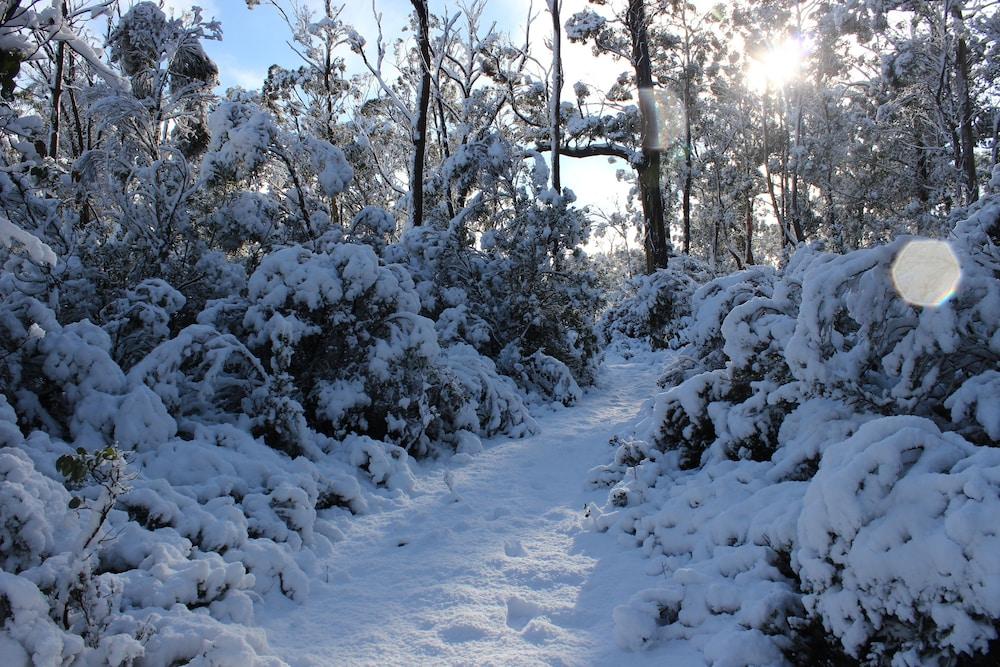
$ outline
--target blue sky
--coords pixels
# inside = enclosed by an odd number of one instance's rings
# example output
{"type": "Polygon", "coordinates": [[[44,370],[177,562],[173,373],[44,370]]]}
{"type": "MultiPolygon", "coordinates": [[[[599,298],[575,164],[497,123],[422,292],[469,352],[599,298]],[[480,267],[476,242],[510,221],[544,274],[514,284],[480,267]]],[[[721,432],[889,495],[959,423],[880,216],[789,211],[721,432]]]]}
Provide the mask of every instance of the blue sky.
{"type": "MultiPolygon", "coordinates": [[[[235,84],[250,89],[259,88],[270,65],[276,63],[290,67],[298,64],[297,57],[286,44],[290,33],[278,13],[264,2],[252,11],[247,9],[244,0],[164,0],[168,10],[183,11],[194,5],[202,6],[206,17],[215,17],[223,23],[224,41],[206,43],[206,50],[219,66],[221,79],[220,92],[235,84]]],[[[625,196],[627,189],[615,180],[615,171],[622,165],[610,166],[605,158],[571,159],[562,160],[563,184],[577,194],[579,203],[593,205],[610,211],[614,209],[616,200],[625,196]]],[[[593,58],[587,46],[563,44],[567,86],[563,98],[572,96],[572,83],[582,77],[602,87],[607,87],[626,65],[607,58],[593,58]]],[[[488,0],[484,24],[495,22],[499,31],[521,36],[530,0],[488,0]]],[[[371,0],[340,0],[345,7],[342,17],[371,42],[376,34],[371,0]]],[[[375,0],[376,8],[383,16],[383,27],[388,39],[398,35],[401,28],[406,25],[411,6],[409,0],[375,0]]],[[[535,48],[538,58],[544,61],[549,56],[542,39],[550,31],[548,14],[540,14],[533,27],[535,48]]],[[[586,0],[564,0],[563,18],[587,6],[586,0]]],[[[439,13],[453,4],[444,0],[431,0],[431,12],[439,13]]],[[[534,0],[534,11],[539,12],[544,6],[544,0],[534,0]]],[[[318,5],[320,0],[308,0],[318,5]]]]}

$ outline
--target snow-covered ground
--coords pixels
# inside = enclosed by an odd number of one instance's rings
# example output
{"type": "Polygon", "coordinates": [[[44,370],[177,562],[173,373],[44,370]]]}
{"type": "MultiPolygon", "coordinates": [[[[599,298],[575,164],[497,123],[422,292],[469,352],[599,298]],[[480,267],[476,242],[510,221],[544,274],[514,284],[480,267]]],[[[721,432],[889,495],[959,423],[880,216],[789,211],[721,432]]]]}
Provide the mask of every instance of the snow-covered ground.
{"type": "Polygon", "coordinates": [[[682,645],[663,645],[641,653],[624,653],[613,641],[612,610],[635,593],[656,583],[641,552],[618,543],[612,536],[588,531],[584,526],[585,505],[606,500],[607,489],[585,490],[588,470],[609,460],[609,437],[630,427],[643,401],[653,394],[661,364],[649,356],[630,361],[608,360],[600,386],[590,391],[576,406],[539,415],[540,434],[520,440],[499,439],[488,442],[486,451],[472,458],[461,453],[448,461],[417,466],[417,482],[411,494],[386,501],[386,506],[366,516],[351,518],[339,526],[345,534],[327,563],[325,582],[315,582],[304,605],[276,598],[259,607],[257,620],[265,628],[272,651],[293,665],[398,664],[554,665],[705,664],[696,652],[682,645]]]}

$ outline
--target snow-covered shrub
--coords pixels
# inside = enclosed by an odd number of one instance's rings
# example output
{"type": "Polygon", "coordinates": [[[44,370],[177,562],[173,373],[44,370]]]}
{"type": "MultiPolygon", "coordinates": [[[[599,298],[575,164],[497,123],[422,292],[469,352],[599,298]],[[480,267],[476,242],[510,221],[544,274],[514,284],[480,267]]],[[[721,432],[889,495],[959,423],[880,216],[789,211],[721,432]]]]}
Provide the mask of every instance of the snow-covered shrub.
{"type": "Polygon", "coordinates": [[[540,349],[529,355],[522,356],[518,346],[510,345],[501,352],[500,363],[506,374],[512,377],[527,391],[543,399],[561,403],[567,406],[573,405],[582,396],[582,392],[569,368],[559,360],[544,353],[540,349]]]}
{"type": "Polygon", "coordinates": [[[1000,619],[994,552],[999,545],[988,518],[998,511],[997,383],[1000,265],[996,248],[1000,203],[986,196],[955,229],[950,245],[962,265],[962,279],[951,298],[933,308],[909,304],[896,291],[890,268],[909,240],[839,255],[801,247],[780,273],[755,268],[707,283],[693,294],[691,317],[677,337],[683,348],[670,355],[664,390],[649,402],[633,436],[621,440],[613,462],[594,470],[591,484],[610,486],[607,507],[590,509],[590,524],[599,531],[613,528],[651,556],[650,572],[669,574],[663,587],[643,593],[615,613],[618,642],[633,649],[658,640],[684,638],[694,642],[714,664],[770,664],[852,660],[874,665],[961,664],[994,656],[1000,619]]]}
{"type": "Polygon", "coordinates": [[[825,629],[838,638],[850,655],[870,661],[891,658],[894,664],[949,664],[957,657],[982,652],[998,635],[997,621],[1000,617],[1000,539],[992,520],[1000,510],[1000,449],[974,446],[954,433],[942,433],[927,419],[900,416],[883,418],[865,424],[854,436],[825,450],[821,466],[805,493],[793,563],[806,593],[803,600],[808,610],[821,618],[825,629]]]}
{"type": "Polygon", "coordinates": [[[770,296],[775,278],[775,270],[765,266],[754,266],[738,272],[712,280],[697,288],[691,296],[689,309],[690,317],[682,323],[676,337],[678,347],[682,347],[688,355],[701,360],[706,370],[721,368],[726,364],[723,349],[725,340],[722,331],[723,322],[734,308],[756,296],[770,296]]]}
{"type": "Polygon", "coordinates": [[[274,245],[289,235],[282,222],[280,207],[274,198],[258,192],[238,191],[228,199],[221,202],[206,218],[205,224],[211,231],[219,248],[231,254],[243,249],[252,253],[261,250],[270,251],[274,245]]]}
{"type": "Polygon", "coordinates": [[[669,347],[684,319],[691,314],[690,304],[692,296],[699,285],[690,273],[694,272],[698,277],[697,266],[689,266],[698,260],[676,257],[669,260],[668,268],[658,270],[652,274],[637,276],[630,281],[624,289],[628,295],[604,313],[599,323],[599,329],[605,345],[616,341],[642,341],[654,349],[669,347]]]}
{"type": "Polygon", "coordinates": [[[959,426],[959,431],[971,440],[985,444],[1000,443],[1000,371],[988,370],[965,381],[944,403],[944,407],[950,411],[951,422],[959,426]]]}
{"type": "Polygon", "coordinates": [[[471,346],[461,343],[455,343],[443,349],[439,360],[438,373],[441,380],[442,394],[436,402],[438,414],[452,432],[465,430],[483,437],[506,434],[515,438],[536,433],[537,427],[526,406],[519,391],[510,378],[501,375],[492,361],[481,355],[471,346]]]}
{"type": "Polygon", "coordinates": [[[109,304],[101,313],[102,327],[111,337],[113,358],[126,371],[158,344],[170,336],[170,320],[185,304],[186,298],[162,279],[146,279],[135,287],[126,291],[125,295],[109,304]]]}
{"type": "Polygon", "coordinates": [[[397,265],[382,265],[370,246],[338,244],[325,254],[295,246],[274,252],[264,259],[250,279],[245,326],[252,331],[247,343],[269,363],[273,373],[289,373],[315,427],[337,437],[354,432],[391,440],[421,453],[429,446],[425,431],[432,418],[425,378],[439,350],[434,324],[419,314],[419,301],[408,273],[397,265]]]}
{"type": "MultiPolygon", "coordinates": [[[[527,391],[538,393],[543,400],[567,400],[573,392],[561,389],[566,383],[549,378],[525,385],[526,375],[510,366],[505,360],[528,358],[538,351],[565,366],[578,386],[592,385],[600,351],[593,321],[603,299],[590,263],[579,248],[589,234],[589,223],[581,211],[570,206],[574,198],[568,189],[562,197],[542,188],[535,198],[517,198],[511,210],[498,220],[490,220],[488,230],[477,240],[470,232],[467,219],[484,214],[482,203],[477,199],[441,229],[429,225],[404,231],[397,242],[384,249],[385,261],[404,265],[412,276],[424,315],[436,322],[442,344],[465,343],[487,356],[527,391]],[[560,396],[544,393],[559,387],[560,396]]],[[[498,146],[491,159],[503,155],[504,146],[498,146]]],[[[548,363],[548,375],[556,368],[548,363]]]]}
{"type": "Polygon", "coordinates": [[[155,392],[174,416],[192,417],[202,422],[233,419],[242,414],[252,414],[248,402],[257,391],[268,384],[269,378],[261,363],[240,341],[230,334],[223,334],[207,325],[192,325],[179,332],[177,336],[160,344],[129,372],[128,379],[131,384],[145,384],[155,392]]]}
{"type": "MultiPolygon", "coordinates": [[[[563,197],[545,190],[536,201],[519,208],[509,226],[487,233],[481,241],[488,260],[482,271],[482,281],[475,286],[480,290],[475,296],[482,310],[480,316],[493,325],[498,354],[509,355],[512,346],[516,348],[515,356],[526,360],[537,352],[561,362],[570,371],[575,382],[584,385],[592,385],[599,354],[595,317],[603,298],[597,287],[597,279],[578,247],[589,235],[589,224],[583,213],[570,206],[575,198],[568,190],[563,197]]],[[[551,400],[565,401],[573,393],[554,377],[555,368],[541,357],[535,357],[541,375],[529,389],[546,391],[550,388],[559,391],[559,395],[541,395],[551,400]]]]}
{"type": "Polygon", "coordinates": [[[0,447],[0,564],[5,572],[16,574],[30,567],[37,566],[46,558],[60,551],[67,546],[65,542],[68,526],[67,507],[71,497],[61,484],[36,472],[33,464],[23,452],[12,446],[0,447]]]}
{"type": "Polygon", "coordinates": [[[4,633],[0,638],[0,652],[11,665],[56,665],[71,662],[84,651],[84,639],[61,628],[49,617],[49,602],[41,591],[29,580],[6,571],[0,571],[0,618],[4,633]]]}
{"type": "Polygon", "coordinates": [[[706,407],[723,399],[729,384],[723,374],[717,371],[708,371],[695,376],[656,397],[652,413],[647,417],[650,440],[663,451],[679,451],[679,466],[683,469],[695,468],[700,464],[702,455],[716,439],[718,433],[706,407]]]}
{"type": "Polygon", "coordinates": [[[232,235],[248,228],[252,235],[249,240],[258,243],[264,252],[272,250],[271,243],[279,241],[304,243],[322,235],[331,225],[330,201],[345,190],[353,177],[353,170],[341,150],[326,141],[283,129],[272,115],[248,96],[238,94],[231,99],[222,102],[209,114],[207,124],[210,137],[202,167],[205,179],[212,190],[225,193],[234,185],[250,186],[265,173],[285,184],[295,194],[262,202],[252,194],[244,193],[230,198],[224,210],[212,220],[220,231],[227,232],[222,241],[223,247],[236,248],[243,244],[242,238],[232,235]],[[235,219],[244,212],[249,216],[245,219],[235,219]]]}
{"type": "Polygon", "coordinates": [[[396,221],[394,217],[382,208],[367,206],[354,216],[346,231],[346,238],[353,243],[363,244],[371,246],[380,256],[387,245],[389,237],[396,231],[396,221]]]}
{"type": "Polygon", "coordinates": [[[58,323],[52,310],[34,298],[15,293],[0,304],[0,328],[7,353],[0,362],[0,377],[4,378],[4,390],[23,425],[42,428],[52,435],[62,435],[79,421],[88,419],[86,404],[99,395],[120,394],[125,388],[125,375],[111,357],[111,339],[103,329],[85,320],[62,326],[58,323]]]}
{"type": "Polygon", "coordinates": [[[957,247],[963,268],[961,283],[955,296],[936,307],[925,308],[908,304],[896,291],[890,274],[893,261],[910,240],[904,238],[885,246],[858,251],[842,256],[830,255],[815,259],[806,271],[802,288],[802,304],[793,334],[787,344],[786,356],[793,375],[823,394],[864,403],[888,414],[903,412],[928,415],[970,376],[994,368],[1000,359],[1000,344],[995,339],[995,321],[1000,308],[1000,285],[994,275],[972,259],[964,248],[957,247]]]}

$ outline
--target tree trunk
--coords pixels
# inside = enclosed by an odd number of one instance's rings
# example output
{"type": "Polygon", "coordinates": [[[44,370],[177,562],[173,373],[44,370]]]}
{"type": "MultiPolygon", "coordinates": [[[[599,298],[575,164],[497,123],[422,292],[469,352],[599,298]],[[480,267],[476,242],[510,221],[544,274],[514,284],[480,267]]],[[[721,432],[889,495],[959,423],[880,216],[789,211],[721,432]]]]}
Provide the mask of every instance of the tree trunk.
{"type": "Polygon", "coordinates": [[[691,239],[691,197],[693,161],[692,157],[693,145],[691,116],[693,112],[692,108],[693,102],[691,93],[689,76],[685,72],[684,93],[685,135],[685,171],[682,198],[683,232],[683,254],[690,255],[691,239]]]}
{"type": "Polygon", "coordinates": [[[550,116],[550,142],[552,147],[551,156],[551,179],[552,187],[557,193],[561,193],[560,157],[561,129],[560,115],[561,95],[563,84],[563,73],[561,57],[561,37],[560,10],[561,0],[548,0],[553,29],[552,40],[552,84],[550,116]]]}
{"type": "MultiPolygon", "coordinates": [[[[51,98],[50,127],[48,147],[48,155],[54,160],[58,158],[61,111],[61,100],[63,89],[63,85],[65,54],[65,40],[59,40],[56,46],[55,53],[54,71],[51,84],[51,98]]],[[[65,0],[60,5],[60,22],[65,20],[66,6],[65,0]]]]}
{"type": "Polygon", "coordinates": [[[779,205],[775,192],[774,180],[772,172],[770,168],[770,139],[769,128],[767,119],[768,109],[768,97],[765,95],[762,102],[762,117],[763,153],[765,172],[766,185],[775,218],[782,232],[782,246],[789,245],[790,239],[782,209],[779,205]]]}
{"type": "Polygon", "coordinates": [[[745,232],[746,238],[744,262],[747,266],[755,264],[752,246],[753,242],[754,227],[753,220],[753,198],[749,197],[746,202],[745,219],[745,232]]]}
{"type": "Polygon", "coordinates": [[[799,187],[800,177],[800,156],[799,151],[802,141],[802,110],[801,91],[796,94],[796,120],[794,148],[796,152],[794,160],[794,170],[792,174],[791,201],[791,221],[796,243],[801,243],[805,240],[801,222],[802,216],[800,205],[799,187]]]}
{"type": "Polygon", "coordinates": [[[961,6],[957,2],[951,6],[951,13],[957,33],[956,64],[956,93],[958,97],[959,127],[961,150],[961,166],[964,173],[966,204],[976,201],[979,197],[974,150],[975,142],[972,118],[973,114],[969,90],[969,54],[964,32],[964,25],[961,6]]]}
{"type": "Polygon", "coordinates": [[[1000,111],[994,114],[993,128],[993,132],[991,154],[991,167],[996,167],[1000,162],[1000,111]]]}
{"type": "Polygon", "coordinates": [[[431,82],[430,59],[429,14],[427,0],[411,0],[418,20],[418,47],[421,75],[418,93],[418,102],[411,133],[414,146],[413,163],[411,173],[411,223],[414,227],[423,225],[423,193],[424,167],[427,139],[427,129],[431,82]]]}
{"type": "Polygon", "coordinates": [[[659,152],[656,145],[657,123],[645,12],[644,0],[629,0],[626,18],[631,41],[632,58],[639,95],[639,104],[641,119],[642,157],[640,164],[636,166],[645,228],[647,259],[647,271],[651,272],[658,268],[665,268],[671,253],[670,240],[664,225],[665,212],[661,190],[661,169],[659,152]]]}

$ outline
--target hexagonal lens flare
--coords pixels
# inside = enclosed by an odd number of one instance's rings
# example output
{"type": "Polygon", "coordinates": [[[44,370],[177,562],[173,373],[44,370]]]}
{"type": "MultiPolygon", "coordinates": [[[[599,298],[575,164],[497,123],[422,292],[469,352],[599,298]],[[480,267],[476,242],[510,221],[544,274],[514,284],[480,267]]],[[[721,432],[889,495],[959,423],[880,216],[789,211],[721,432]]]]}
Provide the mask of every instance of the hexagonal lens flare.
{"type": "Polygon", "coordinates": [[[927,307],[938,307],[955,294],[961,278],[961,269],[959,261],[949,244],[943,241],[927,239],[909,241],[896,257],[892,267],[892,277],[895,287],[902,298],[910,304],[927,307]]]}

